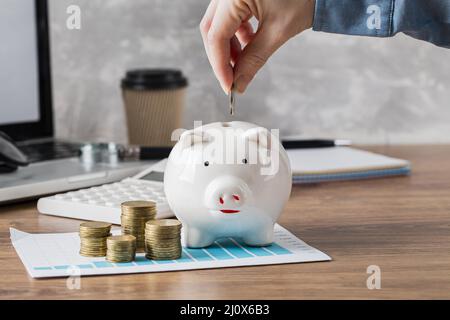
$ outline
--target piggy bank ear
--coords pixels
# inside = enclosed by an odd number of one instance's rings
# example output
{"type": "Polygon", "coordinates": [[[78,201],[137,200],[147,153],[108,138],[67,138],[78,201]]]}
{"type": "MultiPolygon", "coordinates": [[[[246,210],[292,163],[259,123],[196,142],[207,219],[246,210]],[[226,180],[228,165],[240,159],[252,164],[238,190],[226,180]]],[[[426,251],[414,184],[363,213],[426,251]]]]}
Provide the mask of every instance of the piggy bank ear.
{"type": "Polygon", "coordinates": [[[271,149],[273,141],[272,142],[273,137],[267,129],[260,127],[252,128],[248,130],[244,133],[244,137],[247,141],[251,141],[257,143],[257,152],[260,164],[264,166],[267,166],[271,164],[271,149]]]}
{"type": "Polygon", "coordinates": [[[188,148],[195,145],[196,144],[198,144],[211,141],[211,139],[208,134],[200,130],[188,130],[190,131],[185,131],[180,137],[179,143],[181,144],[182,148],[183,149],[188,148]]]}
{"type": "Polygon", "coordinates": [[[260,127],[255,127],[257,128],[252,128],[247,130],[244,134],[244,138],[249,141],[252,141],[257,143],[257,145],[270,150],[272,143],[272,137],[270,133],[267,129],[260,127]]]}

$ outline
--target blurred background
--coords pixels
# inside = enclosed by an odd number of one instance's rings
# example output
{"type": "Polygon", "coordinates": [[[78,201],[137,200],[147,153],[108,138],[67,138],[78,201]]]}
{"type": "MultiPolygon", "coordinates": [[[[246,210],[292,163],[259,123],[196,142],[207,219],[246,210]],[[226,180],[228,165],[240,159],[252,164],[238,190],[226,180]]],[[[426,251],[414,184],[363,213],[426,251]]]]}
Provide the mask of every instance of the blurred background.
{"type": "MultiPolygon", "coordinates": [[[[250,121],[269,128],[280,128],[282,136],[299,135],[304,137],[349,138],[358,143],[370,144],[419,143],[441,143],[450,141],[450,67],[447,50],[401,35],[388,39],[360,38],[307,31],[293,39],[275,54],[255,79],[244,95],[238,97],[236,120],[250,121]]],[[[186,128],[192,128],[194,119],[206,122],[229,120],[227,99],[214,76],[205,54],[198,26],[209,0],[50,0],[51,42],[56,134],[60,138],[125,142],[127,134],[119,81],[127,69],[145,67],[179,67],[189,79],[187,102],[183,123],[186,128]],[[81,8],[81,30],[66,29],[67,7],[74,4],[81,8]]]]}

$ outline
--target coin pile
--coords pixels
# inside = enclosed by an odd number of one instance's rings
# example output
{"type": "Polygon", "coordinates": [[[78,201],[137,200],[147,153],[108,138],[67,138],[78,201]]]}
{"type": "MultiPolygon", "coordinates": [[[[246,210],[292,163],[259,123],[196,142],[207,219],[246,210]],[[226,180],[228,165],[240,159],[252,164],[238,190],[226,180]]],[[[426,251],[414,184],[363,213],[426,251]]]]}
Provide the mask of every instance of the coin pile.
{"type": "Polygon", "coordinates": [[[160,220],[151,220],[146,223],[145,230],[145,246],[146,258],[157,260],[171,260],[180,258],[182,249],[181,246],[181,222],[174,219],[162,219],[160,220]]]}
{"type": "Polygon", "coordinates": [[[136,237],[136,246],[137,250],[142,252],[144,250],[145,242],[145,226],[146,222],[155,218],[156,214],[156,203],[152,201],[128,201],[121,204],[121,219],[122,233],[125,234],[132,235],[136,237]]]}
{"type": "Polygon", "coordinates": [[[85,222],[80,224],[79,230],[79,234],[81,243],[80,248],[80,253],[82,256],[93,257],[101,257],[106,255],[107,247],[106,241],[107,237],[111,235],[110,231],[111,227],[111,224],[102,222],[85,222]]]}
{"type": "Polygon", "coordinates": [[[130,262],[135,259],[136,251],[136,238],[131,235],[120,235],[118,236],[111,236],[107,238],[107,248],[106,259],[111,262],[130,262]]]}

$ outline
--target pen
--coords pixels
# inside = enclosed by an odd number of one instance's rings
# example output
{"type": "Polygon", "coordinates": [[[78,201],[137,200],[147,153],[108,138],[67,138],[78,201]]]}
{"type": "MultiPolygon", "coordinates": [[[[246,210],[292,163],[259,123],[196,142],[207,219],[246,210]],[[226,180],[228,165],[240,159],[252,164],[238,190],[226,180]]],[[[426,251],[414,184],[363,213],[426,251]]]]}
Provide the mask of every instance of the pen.
{"type": "Polygon", "coordinates": [[[163,159],[169,156],[169,155],[173,147],[149,147],[132,145],[130,146],[119,146],[119,157],[122,159],[147,160],[152,160],[163,159]]]}
{"type": "Polygon", "coordinates": [[[282,144],[285,149],[292,149],[321,148],[330,147],[343,146],[348,146],[352,145],[350,140],[339,139],[335,140],[317,139],[310,139],[308,140],[284,140],[283,139],[282,144]]]}
{"type": "Polygon", "coordinates": [[[113,143],[86,143],[79,148],[79,156],[82,162],[86,163],[109,162],[114,162],[120,160],[159,160],[168,157],[173,147],[151,147],[132,145],[125,145],[113,143]]]}
{"type": "MultiPolygon", "coordinates": [[[[307,139],[303,140],[286,140],[282,141],[283,147],[287,149],[291,149],[322,148],[328,147],[349,146],[352,144],[350,140],[342,139],[331,140],[323,139],[307,139]]],[[[139,150],[139,157],[141,160],[160,159],[164,158],[168,156],[172,148],[170,147],[140,147],[134,146],[136,152],[139,150]]]]}
{"type": "MultiPolygon", "coordinates": [[[[173,147],[150,147],[134,145],[124,145],[112,143],[89,143],[81,146],[79,153],[81,159],[85,162],[101,162],[106,159],[110,162],[111,156],[121,160],[156,160],[168,157],[173,147]]],[[[282,145],[287,149],[323,148],[325,147],[346,146],[351,145],[351,141],[342,139],[336,140],[315,139],[309,140],[300,140],[288,139],[282,141],[282,145]]]]}

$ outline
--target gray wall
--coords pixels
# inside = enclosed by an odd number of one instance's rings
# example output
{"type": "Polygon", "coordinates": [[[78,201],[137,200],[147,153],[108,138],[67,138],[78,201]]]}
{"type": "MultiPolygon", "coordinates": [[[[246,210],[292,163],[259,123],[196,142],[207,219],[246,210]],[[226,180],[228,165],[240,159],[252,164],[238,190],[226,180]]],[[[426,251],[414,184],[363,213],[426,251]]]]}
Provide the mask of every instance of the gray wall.
{"type": "MultiPolygon", "coordinates": [[[[423,143],[450,142],[450,51],[400,35],[392,39],[373,39],[326,34],[309,31],[292,40],[276,54],[259,74],[244,96],[238,97],[236,119],[254,122],[269,128],[280,128],[282,135],[301,135],[305,137],[331,137],[350,138],[359,143],[423,143]]],[[[198,24],[209,0],[50,0],[55,108],[57,136],[66,138],[88,140],[113,140],[121,142],[126,141],[126,130],[118,81],[126,69],[138,67],[180,67],[189,77],[190,83],[184,127],[192,127],[194,119],[206,122],[228,120],[227,100],[214,77],[206,57],[198,29],[198,24]],[[82,12],[82,30],[66,29],[67,7],[71,4],[80,5],[82,12]]]]}

